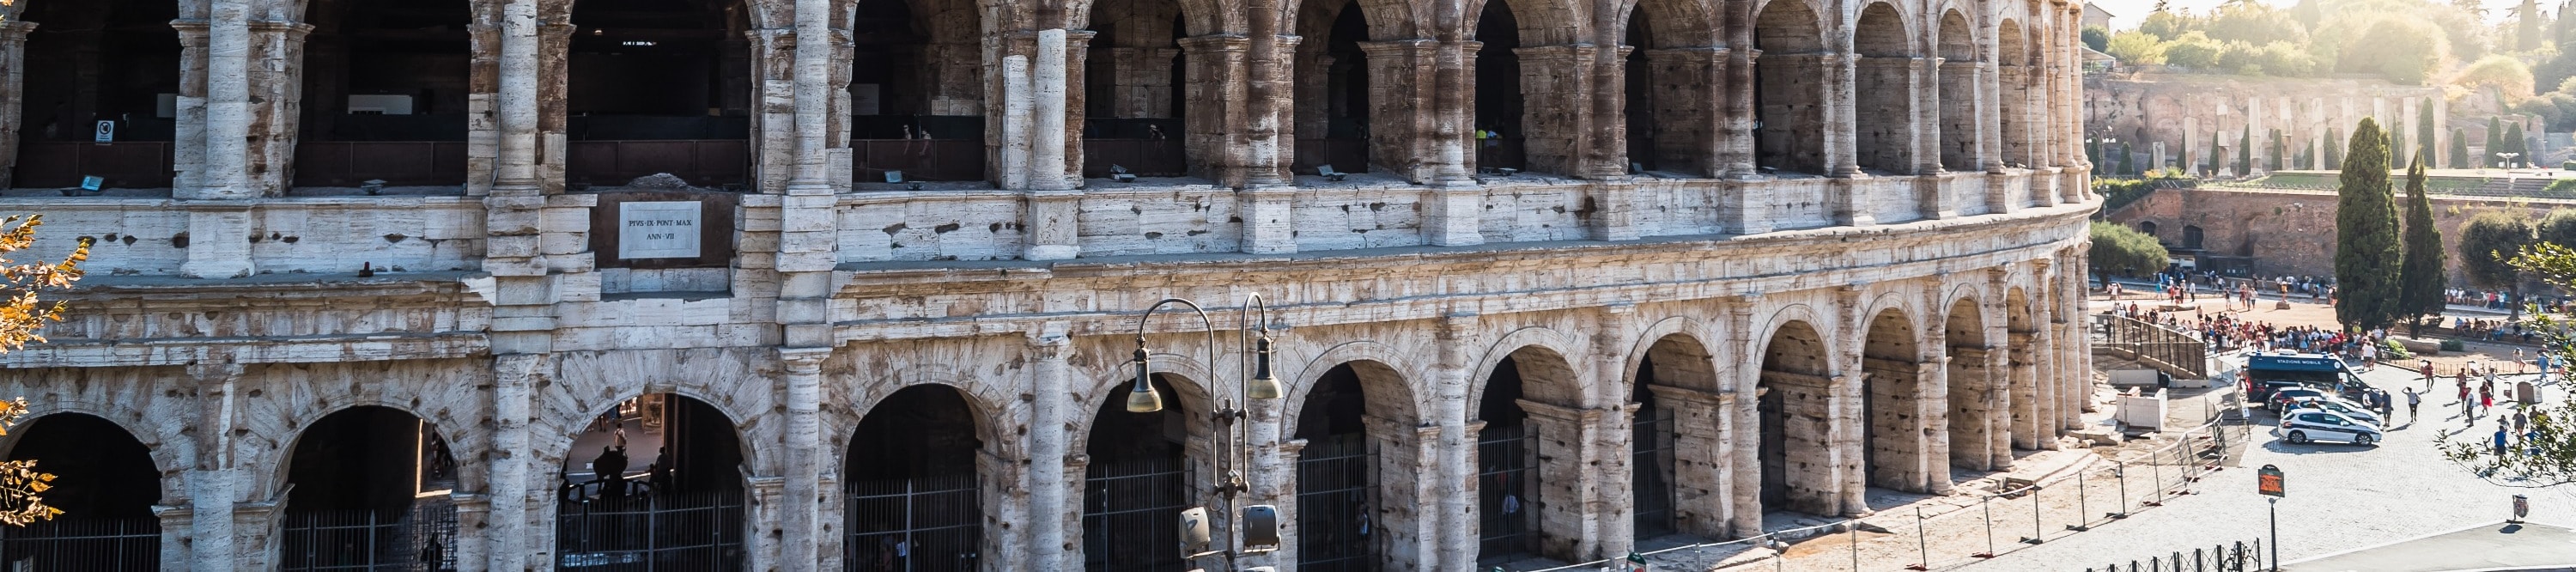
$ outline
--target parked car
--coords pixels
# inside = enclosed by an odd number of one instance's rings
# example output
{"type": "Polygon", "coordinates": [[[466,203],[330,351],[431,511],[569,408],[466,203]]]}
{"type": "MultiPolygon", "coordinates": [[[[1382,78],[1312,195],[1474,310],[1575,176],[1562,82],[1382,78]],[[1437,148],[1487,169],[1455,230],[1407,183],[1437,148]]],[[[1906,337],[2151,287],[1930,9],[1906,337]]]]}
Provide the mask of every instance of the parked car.
{"type": "Polygon", "coordinates": [[[2310,398],[2293,398],[2288,407],[2292,415],[2301,410],[2322,410],[2341,414],[2349,418],[2368,423],[2376,427],[2386,427],[2386,422],[2377,413],[2364,406],[2343,399],[2332,397],[2314,397],[2310,398]]]}
{"type": "Polygon", "coordinates": [[[2326,396],[2325,392],[2317,389],[2304,387],[2289,387],[2273,390],[2264,404],[2264,408],[2276,414],[2286,412],[2288,403],[2298,398],[2321,398],[2326,396]]]}
{"type": "Polygon", "coordinates": [[[2336,413],[2320,410],[2300,410],[2284,418],[2272,434],[2294,444],[2304,444],[2319,440],[2347,441],[2356,445],[2373,445],[2385,436],[2378,427],[2336,413]]]}

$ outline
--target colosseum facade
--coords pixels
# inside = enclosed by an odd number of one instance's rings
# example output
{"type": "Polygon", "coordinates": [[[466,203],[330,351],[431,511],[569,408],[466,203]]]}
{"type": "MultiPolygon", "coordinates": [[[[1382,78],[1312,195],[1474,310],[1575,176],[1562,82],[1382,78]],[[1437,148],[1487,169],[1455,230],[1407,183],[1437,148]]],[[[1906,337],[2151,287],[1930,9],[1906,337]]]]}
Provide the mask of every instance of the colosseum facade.
{"type": "Polygon", "coordinates": [[[1297,570],[1463,570],[1530,557],[1575,561],[1624,554],[1646,537],[1758,535],[1766,510],[1838,516],[1869,511],[1865,490],[1947,491],[1953,468],[1997,470],[2077,426],[2090,378],[2080,304],[2090,195],[2081,141],[2076,2],[1846,1],[954,0],[21,0],[0,10],[0,173],[8,212],[43,212],[43,256],[95,239],[89,271],[48,340],[1,356],[0,389],[34,408],[0,448],[62,475],[62,520],[5,534],[42,568],[296,570],[369,563],[444,569],[1062,570],[1178,570],[1174,521],[1221,487],[1211,463],[1232,418],[1249,434],[1242,503],[1279,506],[1283,543],[1245,562],[1297,570]],[[1266,326],[1284,398],[1241,401],[1247,325],[1266,326]],[[1161,411],[1128,411],[1141,338],[1161,411]],[[1217,336],[1190,312],[1145,313],[1168,296],[1205,304],[1217,336]]]}

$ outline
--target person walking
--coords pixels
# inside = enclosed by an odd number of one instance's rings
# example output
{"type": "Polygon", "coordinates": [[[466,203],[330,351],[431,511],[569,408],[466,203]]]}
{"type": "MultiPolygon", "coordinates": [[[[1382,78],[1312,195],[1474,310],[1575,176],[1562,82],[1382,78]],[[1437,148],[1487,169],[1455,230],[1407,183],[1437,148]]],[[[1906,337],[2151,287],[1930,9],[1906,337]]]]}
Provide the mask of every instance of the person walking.
{"type": "Polygon", "coordinates": [[[2432,362],[2428,359],[2419,361],[2420,370],[2424,377],[2425,388],[2424,391],[2428,393],[2434,388],[2435,381],[2437,377],[2432,362]]]}
{"type": "Polygon", "coordinates": [[[2405,394],[2409,415],[2409,423],[2413,422],[2418,417],[2418,409],[2421,399],[2420,394],[2411,388],[2406,388],[2405,394]]]}
{"type": "Polygon", "coordinates": [[[2496,431],[2492,436],[2493,452],[2499,456],[2503,455],[2508,446],[2508,433],[2504,423],[2500,420],[2496,431]]]}

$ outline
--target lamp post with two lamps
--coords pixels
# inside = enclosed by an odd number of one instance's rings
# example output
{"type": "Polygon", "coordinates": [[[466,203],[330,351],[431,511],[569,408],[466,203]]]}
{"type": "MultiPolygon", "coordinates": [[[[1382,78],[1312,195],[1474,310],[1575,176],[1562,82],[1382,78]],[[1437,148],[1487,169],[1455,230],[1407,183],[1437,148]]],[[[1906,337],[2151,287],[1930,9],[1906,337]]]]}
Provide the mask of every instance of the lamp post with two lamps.
{"type": "MultiPolygon", "coordinates": [[[[1234,571],[1241,556],[1274,551],[1279,545],[1277,507],[1270,505],[1239,506],[1239,495],[1247,491],[1250,442],[1248,416],[1252,400],[1280,400],[1285,394],[1284,388],[1271,372],[1268,310],[1260,295],[1250,295],[1237,326],[1238,341],[1257,335],[1245,349],[1248,359],[1237,360],[1242,366],[1238,379],[1236,400],[1221,400],[1211,415],[1218,429],[1209,436],[1214,443],[1210,462],[1218,479],[1214,490],[1237,533],[1228,535],[1224,546],[1212,548],[1209,506],[1185,508],[1178,523],[1182,540],[1180,548],[1185,559],[1190,560],[1222,555],[1225,559],[1225,570],[1234,571]]],[[[1152,413],[1163,410],[1161,395],[1152,387],[1153,368],[1145,337],[1149,319],[1168,304],[1186,307],[1199,316],[1207,336],[1206,363],[1212,373],[1217,367],[1217,330],[1205,309],[1185,298],[1165,298],[1152,305],[1138,319],[1136,349],[1131,360],[1137,376],[1127,400],[1127,412],[1152,413]]],[[[1270,572],[1270,567],[1255,567],[1244,572],[1270,572]]]]}

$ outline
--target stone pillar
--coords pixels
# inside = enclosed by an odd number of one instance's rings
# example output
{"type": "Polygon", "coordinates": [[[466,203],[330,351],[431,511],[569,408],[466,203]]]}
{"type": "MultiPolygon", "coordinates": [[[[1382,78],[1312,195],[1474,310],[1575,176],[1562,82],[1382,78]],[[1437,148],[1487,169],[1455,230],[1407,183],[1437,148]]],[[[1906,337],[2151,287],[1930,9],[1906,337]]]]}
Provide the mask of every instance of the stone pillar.
{"type": "Polygon", "coordinates": [[[1579,177],[1598,180],[1627,178],[1631,150],[1627,149],[1626,86],[1626,64],[1635,47],[1613,44],[1611,48],[1595,50],[1593,54],[1591,98],[1588,102],[1592,128],[1586,135],[1592,139],[1589,148],[1579,159],[1574,174],[1579,177]]]}
{"type": "Polygon", "coordinates": [[[1027,514],[1033,517],[1026,529],[1026,545],[1031,551],[1024,559],[1032,569],[1073,569],[1082,565],[1068,559],[1074,552],[1065,514],[1078,518],[1079,508],[1068,503],[1072,487],[1079,486],[1080,471],[1070,471],[1065,460],[1070,459],[1068,433],[1075,430],[1065,407],[1077,402],[1070,389],[1073,372],[1068,362],[1073,350],[1064,323],[1047,323],[1031,341],[1030,351],[1036,358],[1030,374],[1033,399],[1029,406],[1027,514]]]}
{"type": "MultiPolygon", "coordinates": [[[[1476,53],[1482,48],[1482,42],[1454,40],[1441,43],[1434,62],[1433,88],[1430,99],[1436,116],[1430,127],[1430,143],[1439,160],[1432,172],[1431,185],[1442,187],[1466,187],[1475,185],[1472,175],[1478,167],[1473,158],[1471,132],[1473,128],[1476,53]]],[[[1371,102],[1382,101],[1373,97],[1371,102]]]]}
{"type": "Polygon", "coordinates": [[[23,125],[22,111],[24,95],[24,48],[27,34],[37,27],[38,23],[14,20],[0,23],[0,186],[14,180],[14,168],[16,164],[23,125]]]}
{"type": "Polygon", "coordinates": [[[1720,123],[1718,162],[1709,168],[1712,175],[1738,180],[1756,180],[1762,178],[1757,163],[1754,129],[1758,116],[1755,101],[1756,60],[1760,53],[1754,46],[1755,16],[1753,2],[1723,3],[1725,44],[1730,50],[1725,54],[1724,81],[1718,82],[1724,98],[1712,100],[1725,106],[1720,123]]]}
{"type": "Polygon", "coordinates": [[[1674,434],[1675,462],[1674,489],[1676,521],[1681,532],[1708,538],[1726,538],[1732,536],[1729,528],[1732,488],[1730,426],[1737,400],[1734,392],[1713,393],[1678,387],[1651,385],[1646,388],[1664,408],[1674,412],[1674,434]]]}
{"type": "Polygon", "coordinates": [[[250,23],[251,49],[249,113],[251,122],[247,129],[252,139],[245,165],[252,171],[244,176],[258,196],[282,195],[290,185],[295,151],[299,135],[304,64],[303,49],[305,38],[314,26],[294,22],[256,21],[250,23]]]}
{"type": "Polygon", "coordinates": [[[202,145],[205,160],[201,187],[174,190],[179,199],[239,199],[260,196],[249,179],[247,141],[252,135],[250,68],[251,42],[249,0],[216,0],[212,2],[210,21],[207,26],[206,65],[207,82],[203,140],[195,143],[202,145]]]}
{"type": "Polygon", "coordinates": [[[1731,437],[1724,441],[1728,474],[1732,477],[1727,493],[1727,537],[1745,538],[1762,534],[1762,512],[1775,508],[1762,504],[1763,471],[1759,443],[1762,438],[1761,417],[1758,409],[1762,391],[1759,385],[1764,374],[1759,363],[1766,340],[1754,330],[1754,310],[1760,299],[1757,295],[1720,302],[1725,311],[1717,339],[1735,341],[1722,346],[1728,351],[1722,362],[1731,364],[1726,389],[1738,396],[1722,416],[1729,422],[1727,431],[1731,437]]]}
{"type": "Polygon", "coordinates": [[[1832,513],[1839,515],[1856,515],[1867,511],[1865,492],[1867,484],[1864,449],[1870,445],[1864,438],[1863,427],[1870,421],[1864,417],[1864,395],[1870,375],[1863,366],[1866,331],[1869,325],[1862,284],[1850,284],[1837,289],[1834,294],[1834,326],[1819,334],[1826,336],[1828,377],[1824,399],[1829,430],[1827,463],[1834,486],[1832,513]]]}
{"type": "MultiPolygon", "coordinates": [[[[1216,34],[1179,40],[1187,68],[1188,86],[1172,86],[1170,97],[1182,97],[1186,114],[1183,143],[1191,172],[1215,181],[1219,186],[1240,188],[1251,159],[1245,155],[1252,112],[1248,89],[1250,80],[1247,53],[1251,39],[1236,34],[1216,34]]],[[[1169,55],[1164,53],[1162,62],[1169,62],[1169,55]]],[[[1167,82],[1169,73],[1161,73],[1167,82]]]]}
{"type": "MultiPolygon", "coordinates": [[[[1020,106],[1032,120],[1026,125],[1024,140],[1004,144],[1026,148],[1025,162],[1027,242],[1023,257],[1028,260],[1069,260],[1079,255],[1078,207],[1081,194],[1068,181],[1069,144],[1077,144],[1079,139],[1068,137],[1067,77],[1068,71],[1066,30],[1049,28],[1035,33],[1035,54],[1030,58],[1023,76],[1006,80],[1019,87],[1007,105],[1020,106]]],[[[1003,67],[1008,74],[1016,67],[1008,60],[1003,67]]]]}
{"type": "Polygon", "coordinates": [[[2451,161],[2458,161],[2462,159],[2449,156],[2452,132],[2448,129],[2447,104],[2438,98],[2434,98],[2433,109],[2435,132],[2432,136],[2435,138],[2434,153],[2439,160],[2435,166],[2448,167],[2451,161]]]}
{"type": "Polygon", "coordinates": [[[2010,331],[2008,337],[2010,377],[2009,396],[2011,415],[2011,441],[2015,448],[2030,450],[2041,449],[2044,425],[2039,422],[2042,409],[2039,407],[2037,351],[2034,332],[2010,331]]]}
{"type": "Polygon", "coordinates": [[[1604,490],[1606,481],[1627,477],[1626,472],[1598,464],[1609,437],[1600,431],[1606,420],[1605,410],[1568,407],[1528,400],[1518,400],[1519,408],[1529,415],[1525,421],[1537,451],[1536,481],[1540,484],[1535,505],[1538,538],[1535,550],[1542,556],[1565,561],[1585,561],[1599,556],[1603,543],[1604,520],[1624,513],[1612,508],[1604,490]]]}
{"type": "MultiPolygon", "coordinates": [[[[1918,344],[1919,356],[1915,375],[1917,386],[1915,414],[1920,426],[1913,434],[1921,436],[1921,447],[1915,461],[1922,471],[1921,491],[1933,494],[1947,494],[1953,486],[1949,469],[1953,448],[1949,409],[1951,356],[1947,353],[1946,320],[1937,314],[1926,318],[1918,326],[1924,334],[1918,344]]],[[[1926,307],[1941,307],[1937,302],[1926,307]]]]}
{"type": "Polygon", "coordinates": [[[176,112],[173,143],[174,197],[183,192],[192,194],[208,185],[206,133],[208,117],[208,77],[210,62],[210,22],[206,20],[178,20],[171,24],[178,34],[182,47],[179,93],[175,99],[176,112]]]}
{"type": "Polygon", "coordinates": [[[1439,540],[1438,570],[1473,566],[1479,552],[1478,534],[1462,532],[1475,530],[1480,521],[1473,454],[1481,421],[1471,426],[1467,417],[1472,414],[1469,391],[1474,366],[1471,355],[1482,347],[1475,331],[1480,317],[1471,313],[1454,313],[1441,317],[1437,339],[1438,357],[1432,373],[1431,423],[1440,429],[1435,456],[1439,461],[1426,471],[1437,494],[1418,504],[1438,509],[1422,520],[1422,531],[1443,531],[1433,535],[1439,540]]]}
{"type": "Polygon", "coordinates": [[[1594,127],[1590,104],[1598,95],[1593,92],[1597,46],[1585,44],[1519,48],[1514,51],[1521,63],[1520,89],[1525,99],[1523,123],[1527,166],[1533,172],[1577,174],[1582,161],[1597,143],[1592,133],[1594,127]]]}
{"type": "Polygon", "coordinates": [[[519,570],[552,565],[551,546],[532,545],[531,536],[542,534],[536,517],[547,512],[540,503],[542,487],[532,486],[544,470],[532,465],[530,423],[534,387],[541,382],[550,360],[540,354],[507,354],[494,357],[494,384],[491,391],[492,447],[488,464],[490,492],[489,526],[481,531],[489,548],[487,569],[495,571],[519,570]]]}
{"type": "Polygon", "coordinates": [[[780,509],[783,534],[778,562],[788,568],[810,566],[822,560],[818,549],[839,527],[827,526],[820,518],[820,506],[831,497],[821,485],[826,466],[834,456],[825,451],[818,412],[822,399],[820,367],[833,351],[828,347],[779,348],[779,356],[786,370],[781,401],[785,406],[786,427],[782,434],[783,446],[786,453],[783,489],[785,501],[780,509]]]}
{"type": "Polygon", "coordinates": [[[196,406],[193,465],[185,474],[188,510],[195,517],[190,520],[189,569],[204,572],[245,569],[236,518],[238,504],[247,493],[243,473],[235,467],[233,429],[236,425],[238,385],[244,367],[238,364],[189,365],[186,372],[193,386],[196,406]]]}
{"type": "Polygon", "coordinates": [[[1385,538],[1387,570],[1398,572],[1428,572],[1440,569],[1438,561],[1451,538],[1462,536],[1464,528],[1440,528],[1433,523],[1444,522],[1441,512],[1449,507],[1434,504],[1459,495],[1450,491],[1452,482],[1442,464],[1444,429],[1436,424],[1422,424],[1366,415],[1363,420],[1371,439],[1379,448],[1378,472],[1381,495],[1389,499],[1414,499],[1418,502],[1386,502],[1377,508],[1379,529],[1385,538]]]}
{"type": "Polygon", "coordinates": [[[1359,42],[1365,54],[1370,93],[1370,147],[1371,163],[1416,184],[1431,182],[1442,161],[1435,151],[1433,125],[1439,114],[1437,109],[1412,103],[1431,100],[1436,83],[1433,70],[1440,44],[1434,40],[1412,39],[1378,42],[1359,42]]]}
{"type": "MultiPolygon", "coordinates": [[[[1829,175],[1838,178],[1862,177],[1857,160],[1856,107],[1858,99],[1855,95],[1858,56],[1847,52],[1820,55],[1821,70],[1826,77],[1822,109],[1824,126],[1823,140],[1824,160],[1829,175]]],[[[1839,210],[1852,208],[1856,201],[1848,185],[1838,190],[1839,210]]],[[[1839,224],[1854,225],[1863,223],[1838,219],[1839,224]]]]}
{"type": "MultiPolygon", "coordinates": [[[[449,498],[457,513],[457,529],[461,531],[483,530],[489,526],[489,497],[483,494],[467,493],[451,493],[449,498]]],[[[455,545],[453,556],[459,570],[483,570],[490,553],[487,536],[479,534],[458,534],[453,537],[455,545]]]]}

